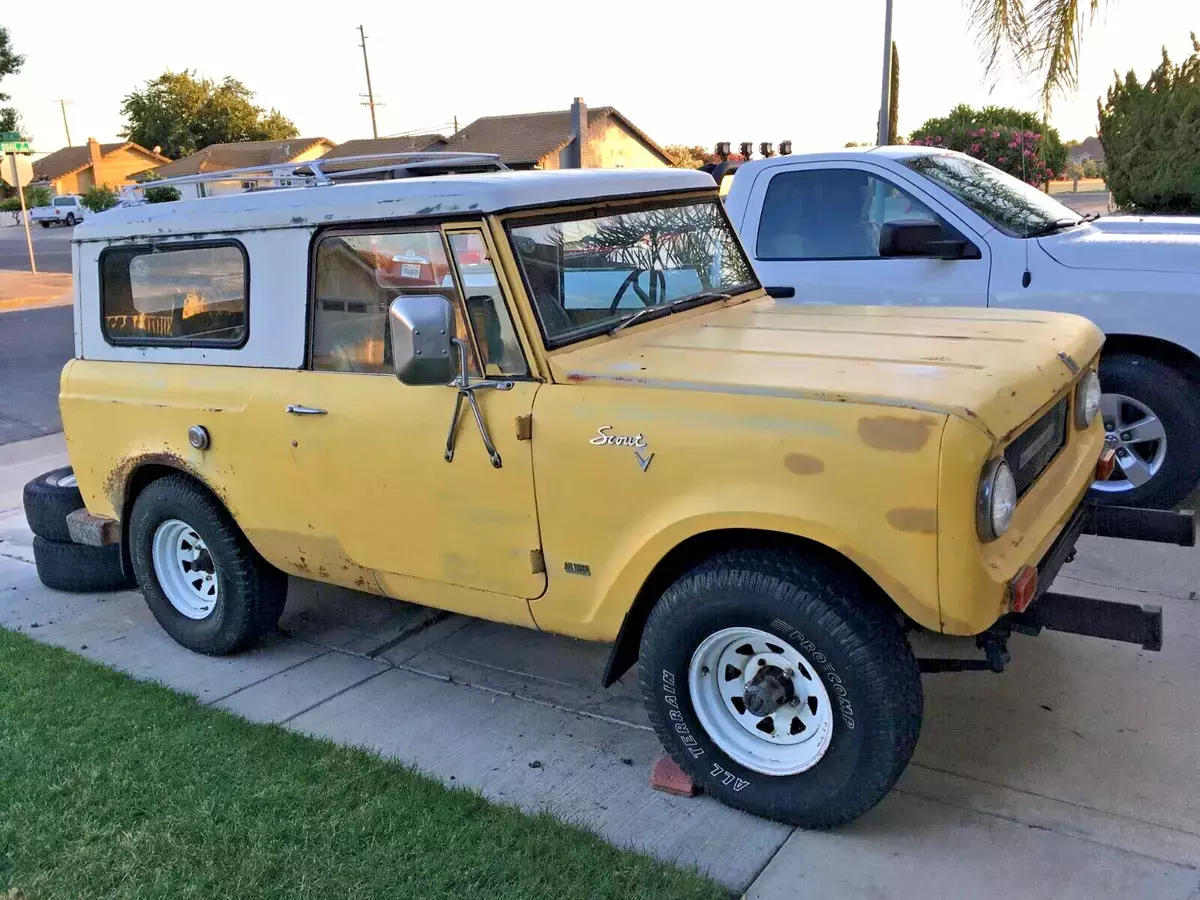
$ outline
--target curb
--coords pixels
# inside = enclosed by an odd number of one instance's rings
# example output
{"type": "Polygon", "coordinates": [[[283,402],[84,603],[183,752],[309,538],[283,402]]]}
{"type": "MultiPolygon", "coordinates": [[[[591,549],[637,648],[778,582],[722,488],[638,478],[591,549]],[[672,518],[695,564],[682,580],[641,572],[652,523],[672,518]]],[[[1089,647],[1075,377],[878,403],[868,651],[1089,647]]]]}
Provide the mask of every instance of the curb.
{"type": "Polygon", "coordinates": [[[0,299],[0,313],[22,309],[71,305],[73,301],[72,294],[24,297],[9,299],[0,299]]]}

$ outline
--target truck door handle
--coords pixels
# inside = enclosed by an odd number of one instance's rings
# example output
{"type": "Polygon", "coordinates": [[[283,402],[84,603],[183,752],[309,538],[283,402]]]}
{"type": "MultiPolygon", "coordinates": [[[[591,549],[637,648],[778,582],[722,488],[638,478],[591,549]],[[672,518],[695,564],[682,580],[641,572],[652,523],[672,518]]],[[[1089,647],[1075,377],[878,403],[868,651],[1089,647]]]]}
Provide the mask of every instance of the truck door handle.
{"type": "Polygon", "coordinates": [[[795,298],[795,288],[790,286],[765,286],[766,293],[773,298],[780,299],[795,298]]]}
{"type": "Polygon", "coordinates": [[[293,415],[302,416],[319,416],[327,414],[327,410],[323,409],[310,407],[297,404],[289,404],[286,408],[286,412],[293,415]]]}

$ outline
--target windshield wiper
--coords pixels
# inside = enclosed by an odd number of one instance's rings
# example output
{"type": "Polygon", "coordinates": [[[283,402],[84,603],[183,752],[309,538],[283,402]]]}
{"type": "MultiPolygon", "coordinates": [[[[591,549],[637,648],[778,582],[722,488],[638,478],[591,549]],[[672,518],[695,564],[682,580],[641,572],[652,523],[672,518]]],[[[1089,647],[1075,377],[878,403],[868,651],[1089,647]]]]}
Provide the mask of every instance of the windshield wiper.
{"type": "Polygon", "coordinates": [[[1025,238],[1034,238],[1049,235],[1068,228],[1074,227],[1090,219],[1082,217],[1074,219],[1061,218],[1038,228],[1025,233],[1025,238]]]}
{"type": "Polygon", "coordinates": [[[623,319],[613,327],[608,330],[607,334],[612,335],[652,314],[668,314],[674,311],[670,305],[665,305],[661,306],[647,306],[637,311],[623,319]]]}
{"type": "Polygon", "coordinates": [[[645,307],[622,320],[609,330],[607,334],[612,335],[629,326],[648,317],[652,313],[670,314],[680,310],[684,310],[711,300],[729,300],[731,295],[721,292],[701,292],[683,297],[666,304],[645,307]]]}

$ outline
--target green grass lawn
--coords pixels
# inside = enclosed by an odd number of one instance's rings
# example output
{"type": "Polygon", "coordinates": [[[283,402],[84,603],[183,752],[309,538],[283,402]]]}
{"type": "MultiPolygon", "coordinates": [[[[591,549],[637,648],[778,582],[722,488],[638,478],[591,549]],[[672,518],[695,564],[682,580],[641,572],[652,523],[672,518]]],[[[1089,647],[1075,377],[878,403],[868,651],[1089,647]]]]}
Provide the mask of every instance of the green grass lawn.
{"type": "Polygon", "coordinates": [[[392,761],[201,707],[196,701],[0,629],[0,895],[32,900],[55,898],[318,898],[322,900],[414,898],[555,898],[718,898],[728,893],[707,879],[611,846],[589,832],[544,815],[528,816],[512,807],[495,805],[466,790],[451,790],[392,761]]]}

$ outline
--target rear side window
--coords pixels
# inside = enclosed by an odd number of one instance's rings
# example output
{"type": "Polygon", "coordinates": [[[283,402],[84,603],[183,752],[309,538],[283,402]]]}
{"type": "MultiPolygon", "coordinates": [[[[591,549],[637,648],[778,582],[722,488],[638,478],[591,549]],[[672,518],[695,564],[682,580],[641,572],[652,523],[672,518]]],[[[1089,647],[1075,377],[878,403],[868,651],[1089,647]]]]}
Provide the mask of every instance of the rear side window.
{"type": "Polygon", "coordinates": [[[249,273],[245,250],[237,242],[169,244],[152,247],[109,248],[101,256],[101,310],[104,335],[110,343],[227,347],[239,347],[246,341],[249,273]]]}

